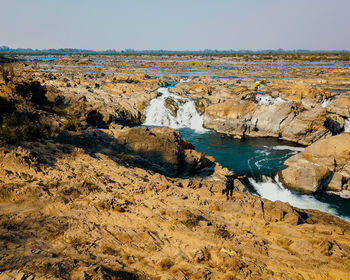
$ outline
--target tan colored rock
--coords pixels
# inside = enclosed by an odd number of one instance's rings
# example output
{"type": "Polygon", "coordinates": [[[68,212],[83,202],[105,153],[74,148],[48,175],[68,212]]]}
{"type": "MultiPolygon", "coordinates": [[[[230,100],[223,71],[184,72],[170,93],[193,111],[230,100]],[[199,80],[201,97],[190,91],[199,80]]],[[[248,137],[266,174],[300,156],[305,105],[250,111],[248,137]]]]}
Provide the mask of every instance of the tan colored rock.
{"type": "Polygon", "coordinates": [[[338,115],[348,118],[350,117],[350,92],[346,92],[348,93],[344,93],[336,97],[334,101],[328,106],[327,107],[327,111],[331,112],[338,115]]]}
{"type": "Polygon", "coordinates": [[[271,86],[279,91],[279,96],[283,98],[291,101],[296,102],[302,101],[302,99],[307,99],[314,100],[320,102],[329,97],[332,96],[332,93],[319,88],[313,86],[309,83],[304,81],[298,81],[298,82],[291,80],[280,80],[274,79],[276,80],[272,80],[271,86]]]}
{"type": "Polygon", "coordinates": [[[338,115],[334,114],[327,114],[327,117],[325,122],[324,125],[327,129],[331,131],[333,135],[339,134],[344,129],[344,125],[345,121],[344,118],[338,115]]]}
{"type": "MultiPolygon", "coordinates": [[[[70,139],[84,144],[80,147],[56,143],[54,139],[23,143],[19,146],[0,146],[0,278],[13,279],[157,279],[350,279],[349,265],[350,259],[349,223],[334,216],[314,210],[303,210],[292,207],[287,203],[273,202],[240,192],[234,192],[232,200],[226,201],[221,192],[224,184],[221,177],[229,172],[216,164],[214,173],[211,177],[185,178],[167,177],[151,169],[151,165],[159,165],[161,161],[176,162],[172,149],[178,146],[190,163],[202,170],[206,160],[213,162],[213,159],[191,149],[190,145],[181,140],[169,129],[149,131],[138,128],[128,128],[113,124],[113,129],[100,130],[91,128],[70,134],[70,139]],[[138,161],[128,165],[129,154],[118,150],[120,145],[132,147],[140,152],[132,154],[138,161]],[[147,162],[143,169],[140,162],[147,162]]],[[[142,92],[134,92],[127,96],[109,94],[98,88],[94,84],[112,83],[114,76],[108,81],[94,74],[80,75],[77,79],[81,83],[66,89],[62,78],[78,72],[71,66],[50,74],[62,80],[62,87],[55,88],[61,93],[63,104],[78,105],[76,109],[66,109],[69,117],[85,116],[90,110],[96,110],[102,114],[113,112],[133,115],[140,104],[157,95],[139,83],[132,82],[142,87],[142,92]]],[[[312,169],[310,173],[315,174],[322,173],[323,161],[328,169],[345,177],[350,168],[347,157],[349,139],[344,137],[334,141],[334,147],[323,141],[317,149],[310,146],[310,152],[303,158],[312,169]]],[[[259,70],[249,62],[244,62],[237,72],[242,75],[256,75],[257,71],[266,76],[271,74],[270,65],[259,70]]],[[[218,90],[224,83],[231,88],[231,82],[211,81],[216,84],[210,101],[228,98],[229,90],[218,90]]],[[[129,62],[117,62],[112,58],[106,58],[105,65],[113,71],[116,66],[126,66],[129,62]]],[[[29,77],[42,78],[45,74],[31,66],[27,68],[29,77]]],[[[243,113],[238,119],[230,119],[231,124],[243,120],[243,125],[252,125],[250,116],[246,119],[243,113]]],[[[343,83],[346,72],[342,70],[332,70],[331,74],[343,83]]],[[[136,62],[145,67],[160,65],[145,55],[146,61],[136,62]]],[[[316,76],[318,69],[303,73],[293,69],[293,75],[316,76]]],[[[255,82],[242,80],[242,85],[250,87],[255,82]]],[[[182,62],[171,59],[172,65],[181,66],[182,62]]],[[[49,112],[45,112],[45,118],[52,118],[57,121],[49,112]]],[[[336,188],[339,180],[333,175],[336,188]]],[[[198,62],[203,67],[209,63],[198,62]]],[[[291,121],[290,115],[283,123],[291,121]]],[[[222,60],[232,61],[231,56],[222,60]]],[[[74,56],[77,62],[82,56],[74,56]]],[[[57,95],[52,92],[53,102],[57,95]]],[[[203,83],[210,80],[202,78],[203,83]]],[[[348,188],[348,182],[342,188],[348,188]]]]}
{"type": "Polygon", "coordinates": [[[247,93],[248,89],[244,87],[242,87],[236,86],[232,88],[232,93],[238,95],[242,94],[247,93]]]}
{"type": "Polygon", "coordinates": [[[333,136],[327,139],[321,140],[306,148],[303,153],[303,157],[310,161],[317,163],[321,163],[335,170],[335,171],[343,169],[349,162],[350,156],[350,134],[344,133],[339,135],[333,136]]]}
{"type": "Polygon", "coordinates": [[[298,104],[290,102],[280,103],[269,105],[262,105],[260,106],[253,102],[249,101],[236,101],[232,100],[221,103],[213,104],[206,108],[203,120],[205,127],[227,134],[233,135],[239,137],[243,137],[244,135],[256,137],[263,136],[281,137],[284,139],[306,145],[314,142],[320,139],[331,135],[331,132],[324,125],[327,118],[326,110],[322,108],[316,108],[299,113],[298,104]]]}
{"type": "Polygon", "coordinates": [[[177,110],[178,112],[179,107],[176,101],[173,99],[169,97],[165,99],[165,107],[169,109],[173,115],[174,116],[178,115],[177,114],[177,110]]]}
{"type": "Polygon", "coordinates": [[[311,194],[320,191],[324,190],[327,186],[328,181],[331,176],[331,172],[327,167],[309,163],[299,161],[294,164],[290,161],[286,160],[285,164],[288,167],[280,172],[280,179],[284,186],[304,193],[311,194]]]}
{"type": "Polygon", "coordinates": [[[130,95],[134,92],[139,91],[142,89],[137,85],[126,83],[119,83],[115,84],[111,83],[107,83],[102,86],[102,88],[103,90],[109,93],[126,96],[130,95]]]}
{"type": "Polygon", "coordinates": [[[343,190],[343,186],[344,186],[347,180],[346,179],[341,173],[337,172],[335,172],[332,178],[327,187],[327,190],[332,191],[338,191],[338,192],[343,190]]]}
{"type": "Polygon", "coordinates": [[[254,103],[250,102],[227,101],[226,102],[210,105],[206,110],[206,115],[213,117],[217,117],[222,118],[234,120],[237,119],[250,119],[254,110],[256,109],[256,105],[254,103]]]}
{"type": "Polygon", "coordinates": [[[330,95],[329,94],[323,90],[317,89],[308,85],[302,84],[296,84],[291,87],[291,91],[290,96],[293,97],[299,97],[300,99],[304,98],[308,98],[322,100],[330,95]]]}
{"type": "Polygon", "coordinates": [[[195,99],[194,101],[196,108],[197,112],[202,113],[204,113],[206,109],[210,104],[210,101],[209,100],[205,98],[200,98],[202,99],[195,99]]]}
{"type": "Polygon", "coordinates": [[[253,113],[257,106],[257,105],[251,102],[226,101],[228,102],[214,104],[207,107],[203,119],[203,125],[207,128],[213,129],[216,131],[232,135],[239,138],[243,137],[245,132],[247,131],[247,126],[246,121],[250,121],[252,117],[253,113]]]}
{"type": "Polygon", "coordinates": [[[290,103],[279,103],[281,104],[266,105],[258,106],[253,115],[251,121],[254,126],[245,134],[255,136],[266,136],[279,137],[280,133],[281,127],[293,110],[290,103]]]}
{"type": "Polygon", "coordinates": [[[212,94],[213,88],[210,86],[203,84],[194,84],[189,88],[188,92],[191,94],[197,94],[207,96],[212,94]]]}
{"type": "Polygon", "coordinates": [[[330,134],[330,133],[326,127],[324,127],[324,123],[327,117],[326,114],[326,110],[323,108],[316,108],[314,109],[308,110],[300,113],[292,120],[284,125],[281,129],[281,134],[284,139],[306,145],[308,145],[330,134]]]}
{"type": "Polygon", "coordinates": [[[239,179],[235,179],[233,183],[234,183],[234,190],[237,191],[242,192],[249,193],[248,189],[246,187],[239,179]]]}
{"type": "Polygon", "coordinates": [[[344,133],[339,135],[333,136],[323,140],[320,140],[308,147],[301,153],[291,157],[285,161],[286,168],[280,172],[281,180],[286,186],[306,193],[310,193],[325,190],[340,191],[345,187],[343,187],[350,177],[350,168],[349,164],[350,160],[350,134],[344,133]]]}

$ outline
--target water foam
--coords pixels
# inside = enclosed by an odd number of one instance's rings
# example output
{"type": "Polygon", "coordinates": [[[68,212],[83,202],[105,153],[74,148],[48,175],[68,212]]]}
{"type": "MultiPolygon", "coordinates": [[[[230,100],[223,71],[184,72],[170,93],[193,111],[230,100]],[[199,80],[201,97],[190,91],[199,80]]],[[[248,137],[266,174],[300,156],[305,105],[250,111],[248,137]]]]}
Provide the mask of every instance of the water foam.
{"type": "Polygon", "coordinates": [[[324,108],[325,108],[331,104],[333,102],[334,98],[332,97],[330,98],[328,98],[324,100],[321,106],[324,108]]]}
{"type": "Polygon", "coordinates": [[[350,218],[344,217],[339,216],[337,210],[331,207],[329,204],[321,202],[311,195],[298,194],[294,193],[287,189],[283,187],[282,183],[279,182],[278,176],[276,176],[274,181],[271,177],[263,177],[263,182],[257,182],[252,178],[248,179],[256,191],[261,197],[274,201],[278,200],[283,202],[287,202],[293,206],[303,209],[313,209],[318,210],[332,214],[337,216],[343,219],[350,221],[350,218]]]}
{"type": "Polygon", "coordinates": [[[301,147],[295,147],[283,145],[279,145],[281,146],[274,146],[273,149],[276,150],[289,150],[293,151],[297,153],[297,152],[301,152],[305,150],[305,148],[301,147]]]}
{"type": "Polygon", "coordinates": [[[349,118],[345,120],[344,125],[344,132],[350,133],[350,118],[349,118]]]}
{"type": "Polygon", "coordinates": [[[258,105],[264,105],[277,104],[286,102],[285,100],[279,97],[278,98],[274,98],[272,97],[268,94],[257,94],[255,98],[258,103],[258,105]]]}
{"type": "Polygon", "coordinates": [[[186,83],[191,81],[193,79],[189,78],[185,79],[187,78],[181,78],[179,82],[182,83],[182,82],[186,83]]]}
{"type": "Polygon", "coordinates": [[[207,130],[203,127],[203,123],[202,116],[197,112],[195,104],[193,100],[179,96],[169,92],[168,88],[161,87],[163,88],[158,89],[160,96],[152,100],[148,106],[145,111],[146,118],[144,124],[144,125],[155,126],[166,126],[177,129],[182,128],[190,128],[198,132],[206,132],[207,130]],[[167,98],[170,98],[175,101],[179,108],[177,112],[176,116],[167,108],[165,103],[167,98]]]}

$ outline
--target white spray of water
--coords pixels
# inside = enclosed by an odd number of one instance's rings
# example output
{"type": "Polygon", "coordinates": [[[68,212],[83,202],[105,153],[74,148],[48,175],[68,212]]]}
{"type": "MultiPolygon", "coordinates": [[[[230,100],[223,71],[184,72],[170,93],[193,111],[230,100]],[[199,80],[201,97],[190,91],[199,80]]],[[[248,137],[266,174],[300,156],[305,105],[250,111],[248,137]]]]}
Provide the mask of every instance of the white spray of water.
{"type": "Polygon", "coordinates": [[[146,116],[145,125],[156,126],[166,126],[177,129],[182,128],[190,128],[198,132],[206,132],[207,130],[203,127],[203,123],[202,116],[197,112],[195,104],[193,100],[186,98],[181,97],[176,95],[169,92],[167,88],[161,88],[157,90],[161,95],[155,99],[152,100],[149,105],[146,109],[145,114],[146,116]],[[177,112],[176,116],[167,108],[165,103],[167,98],[170,98],[176,102],[179,108],[177,112]]]}
{"type": "Polygon", "coordinates": [[[185,79],[187,78],[181,78],[179,82],[182,83],[183,82],[187,83],[185,82],[189,82],[193,79],[189,78],[185,79]]]}
{"type": "Polygon", "coordinates": [[[313,209],[318,210],[339,216],[340,218],[350,221],[350,218],[346,217],[342,217],[338,215],[337,211],[330,206],[329,204],[321,202],[311,195],[296,194],[291,192],[290,190],[284,188],[280,182],[278,176],[276,176],[274,181],[272,178],[266,177],[263,178],[263,182],[256,182],[253,178],[249,178],[249,181],[260,196],[269,200],[274,201],[278,200],[283,202],[287,202],[293,206],[303,209],[313,209]]]}
{"type": "Polygon", "coordinates": [[[334,98],[328,98],[324,100],[321,106],[324,108],[325,108],[331,104],[333,102],[334,98]]]}
{"type": "Polygon", "coordinates": [[[272,97],[268,94],[257,94],[255,98],[258,103],[258,105],[264,105],[277,104],[286,102],[285,100],[279,97],[278,98],[274,98],[272,97]]]}
{"type": "Polygon", "coordinates": [[[350,118],[349,118],[345,120],[344,125],[344,132],[350,133],[350,118]]]}
{"type": "Polygon", "coordinates": [[[293,151],[297,153],[297,152],[301,152],[305,150],[305,148],[301,147],[295,147],[283,145],[279,145],[281,146],[274,146],[273,149],[276,150],[289,150],[293,151]]]}

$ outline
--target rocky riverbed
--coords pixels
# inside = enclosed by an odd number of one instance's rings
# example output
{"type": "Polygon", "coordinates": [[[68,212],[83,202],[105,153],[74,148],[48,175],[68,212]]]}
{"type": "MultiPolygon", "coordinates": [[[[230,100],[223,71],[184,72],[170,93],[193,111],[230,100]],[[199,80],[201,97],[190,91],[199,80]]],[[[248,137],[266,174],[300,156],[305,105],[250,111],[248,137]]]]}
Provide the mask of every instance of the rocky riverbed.
{"type": "MultiPolygon", "coordinates": [[[[346,197],[350,180],[349,159],[349,98],[350,72],[346,65],[337,63],[321,65],[309,63],[307,67],[299,67],[283,62],[232,61],[228,58],[155,57],[79,56],[18,57],[25,60],[10,67],[2,67],[0,98],[1,149],[0,154],[0,279],[349,279],[350,224],[334,216],[313,210],[301,210],[281,202],[273,202],[251,195],[242,183],[237,182],[233,200],[226,201],[222,193],[229,170],[225,169],[211,157],[197,151],[193,145],[180,138],[178,131],[170,128],[148,128],[137,126],[145,120],[145,109],[151,100],[159,96],[158,87],[174,85],[186,70],[192,78],[169,88],[169,92],[194,100],[197,110],[202,114],[205,127],[236,137],[278,137],[308,146],[306,150],[286,160],[287,168],[280,172],[281,181],[288,187],[309,193],[330,191],[346,197]]],[[[175,115],[177,103],[170,99],[166,102],[175,115]]]]}

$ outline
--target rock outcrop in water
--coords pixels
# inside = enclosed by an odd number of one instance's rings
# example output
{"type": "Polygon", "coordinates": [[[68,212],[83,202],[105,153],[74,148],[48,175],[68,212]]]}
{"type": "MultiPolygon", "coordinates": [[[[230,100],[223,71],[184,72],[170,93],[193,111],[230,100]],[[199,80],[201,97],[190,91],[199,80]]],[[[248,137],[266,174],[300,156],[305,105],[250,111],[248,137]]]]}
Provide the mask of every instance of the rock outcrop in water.
{"type": "Polygon", "coordinates": [[[292,188],[305,193],[312,193],[326,191],[332,191],[345,197],[350,198],[350,189],[349,185],[350,181],[350,133],[343,133],[343,134],[331,137],[317,142],[308,147],[302,152],[289,158],[284,164],[288,167],[280,172],[280,178],[284,185],[284,186],[292,188]]]}
{"type": "Polygon", "coordinates": [[[168,176],[175,177],[200,176],[205,177],[213,174],[218,165],[213,158],[194,150],[194,146],[181,139],[178,131],[167,127],[155,128],[149,130],[145,127],[120,127],[115,129],[103,130],[90,129],[79,132],[64,131],[59,134],[55,141],[64,144],[69,144],[75,147],[82,148],[90,153],[101,153],[113,158],[117,158],[125,156],[129,164],[139,166],[168,176]]]}
{"type": "Polygon", "coordinates": [[[226,102],[211,105],[206,110],[203,120],[205,127],[236,137],[241,138],[246,136],[253,137],[264,137],[268,136],[275,137],[282,137],[283,139],[307,145],[332,134],[324,125],[327,117],[325,108],[316,108],[305,111],[297,111],[296,105],[290,102],[272,104],[270,105],[259,105],[250,101],[224,101],[226,102]]]}
{"type": "Polygon", "coordinates": [[[198,78],[188,83],[183,83],[169,90],[183,96],[190,96],[199,101],[203,100],[202,105],[205,105],[203,122],[205,127],[239,138],[247,137],[262,137],[266,136],[279,137],[283,139],[305,145],[309,145],[321,139],[341,133],[344,129],[344,121],[348,116],[348,96],[347,92],[336,97],[336,93],[317,88],[304,82],[296,82],[280,80],[274,80],[262,83],[252,83],[247,81],[236,83],[226,80],[202,79],[198,78]],[[327,102],[331,104],[326,106],[327,102]]]}

